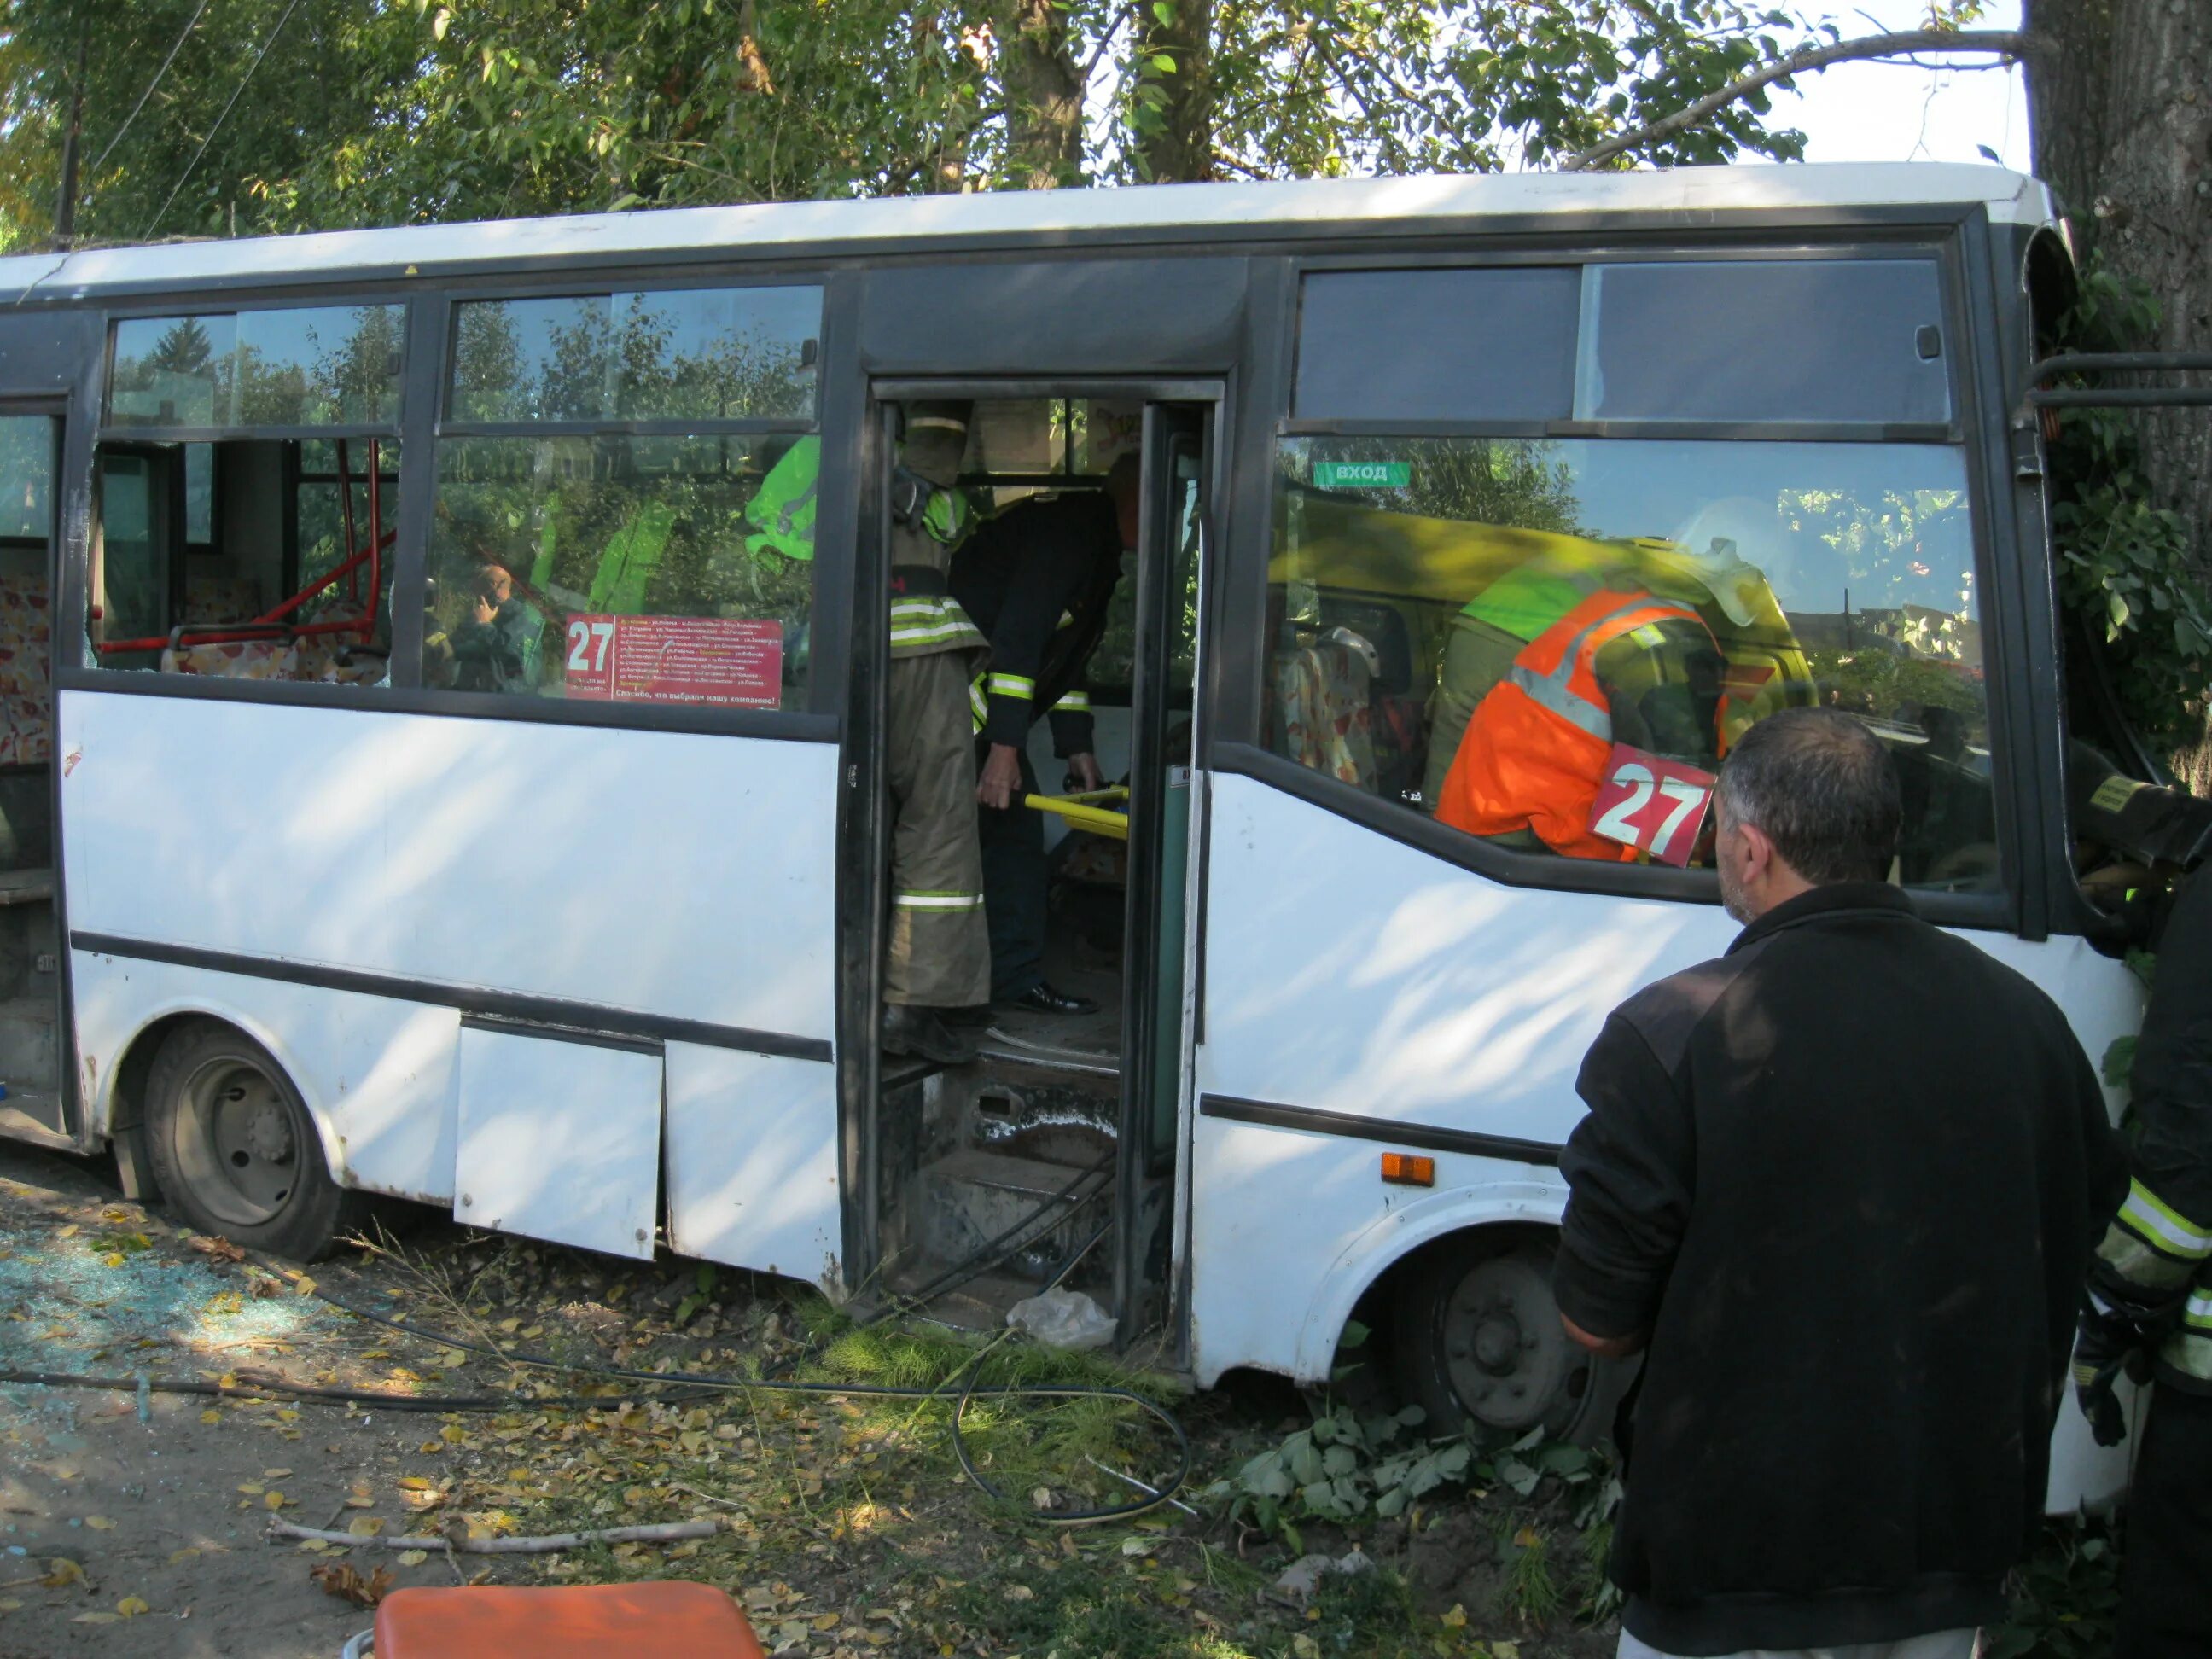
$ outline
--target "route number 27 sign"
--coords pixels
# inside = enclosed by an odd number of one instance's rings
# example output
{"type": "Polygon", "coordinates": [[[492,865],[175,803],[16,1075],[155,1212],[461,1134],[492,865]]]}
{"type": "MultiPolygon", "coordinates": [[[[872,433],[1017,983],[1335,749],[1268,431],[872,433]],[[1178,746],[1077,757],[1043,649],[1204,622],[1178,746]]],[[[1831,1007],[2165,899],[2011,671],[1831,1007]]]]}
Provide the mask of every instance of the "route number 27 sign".
{"type": "Polygon", "coordinates": [[[1615,744],[1607,759],[1601,787],[1592,808],[1591,832],[1643,851],[1656,860],[1680,867],[1686,866],[1698,842],[1717,780],[1711,774],[1626,744],[1615,744]]]}

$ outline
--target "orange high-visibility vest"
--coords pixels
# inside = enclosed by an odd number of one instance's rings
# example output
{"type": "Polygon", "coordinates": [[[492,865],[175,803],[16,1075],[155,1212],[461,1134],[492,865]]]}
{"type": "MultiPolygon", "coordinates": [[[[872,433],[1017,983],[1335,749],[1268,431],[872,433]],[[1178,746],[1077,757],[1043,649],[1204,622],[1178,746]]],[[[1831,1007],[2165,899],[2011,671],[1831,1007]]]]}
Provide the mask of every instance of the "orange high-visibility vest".
{"type": "Polygon", "coordinates": [[[1688,620],[1711,634],[1694,608],[1643,591],[1601,590],[1585,598],[1527,646],[1470,717],[1435,811],[1437,820],[1469,833],[1489,836],[1531,829],[1548,847],[1566,856],[1613,861],[1634,859],[1635,849],[1589,831],[1592,811],[1613,741],[1609,708],[1594,665],[1603,647],[1640,627],[1663,621],[1688,620]]]}

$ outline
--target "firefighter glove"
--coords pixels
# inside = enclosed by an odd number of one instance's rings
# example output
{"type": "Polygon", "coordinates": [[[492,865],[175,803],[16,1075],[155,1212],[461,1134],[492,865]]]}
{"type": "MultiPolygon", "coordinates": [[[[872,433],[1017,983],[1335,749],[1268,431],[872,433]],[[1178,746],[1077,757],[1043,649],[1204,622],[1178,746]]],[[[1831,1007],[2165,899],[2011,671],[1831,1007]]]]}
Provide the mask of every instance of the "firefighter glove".
{"type": "Polygon", "coordinates": [[[2150,1377],[2153,1339],[2137,1322],[2092,1291],[2084,1297],[2072,1360],[2072,1374],[2078,1401],[2100,1445],[2117,1445],[2126,1435],[2126,1416],[2116,1394],[2116,1381],[2123,1372],[2139,1384],[2150,1377]]]}

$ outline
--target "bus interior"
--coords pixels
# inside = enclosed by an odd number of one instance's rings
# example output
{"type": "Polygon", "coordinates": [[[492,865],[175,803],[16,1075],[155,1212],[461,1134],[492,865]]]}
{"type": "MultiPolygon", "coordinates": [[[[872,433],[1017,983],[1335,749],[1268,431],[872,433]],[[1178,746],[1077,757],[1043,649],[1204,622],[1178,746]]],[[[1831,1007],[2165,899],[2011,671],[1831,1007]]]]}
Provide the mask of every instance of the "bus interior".
{"type": "MultiPolygon", "coordinates": [[[[1165,1315],[1174,1128],[1180,1079],[1186,932],[1183,923],[1206,411],[1199,407],[1073,395],[975,401],[961,483],[981,515],[995,518],[1032,495],[1101,489],[1118,457],[1142,455],[1143,527],[1137,550],[1123,550],[1103,632],[1082,680],[1095,722],[1095,752],[1104,783],[1127,794],[1088,811],[1042,813],[1048,876],[1044,976],[1050,985],[1096,1004],[1096,1012],[1050,1014],[996,1007],[958,1012],[979,1057],[965,1066],[883,1055],[878,1125],[878,1294],[953,1325],[1001,1327],[1009,1307],[1053,1284],[1089,1295],[1114,1317],[1123,1344],[1159,1327],[1165,1315]]],[[[1070,797],[1079,786],[1042,714],[1031,726],[1027,753],[1042,796],[1070,797]]]]}

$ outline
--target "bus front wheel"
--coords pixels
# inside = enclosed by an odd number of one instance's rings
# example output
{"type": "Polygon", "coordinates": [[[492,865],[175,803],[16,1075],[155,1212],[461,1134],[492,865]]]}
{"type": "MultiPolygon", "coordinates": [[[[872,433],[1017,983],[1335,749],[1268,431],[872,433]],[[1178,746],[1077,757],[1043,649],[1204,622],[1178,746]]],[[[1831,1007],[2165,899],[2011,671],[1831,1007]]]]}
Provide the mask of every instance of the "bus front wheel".
{"type": "Polygon", "coordinates": [[[1390,1305],[1394,1358],[1401,1389],[1427,1413],[1427,1433],[1470,1432],[1489,1443],[1504,1445],[1540,1428],[1547,1437],[1588,1445],[1606,1436],[1635,1363],[1597,1359],[1566,1338],[1551,1290],[1552,1242],[1531,1231],[1479,1230],[1442,1241],[1403,1269],[1390,1305]]]}
{"type": "Polygon", "coordinates": [[[230,1027],[204,1021],[181,1028],[165,1039],[149,1073],[144,1120],[149,1157],[163,1194],[195,1229],[295,1261],[311,1261],[329,1255],[341,1235],[358,1226],[362,1200],[337,1185],[329,1172],[313,1120],[289,1079],[264,1048],[230,1027]]]}

